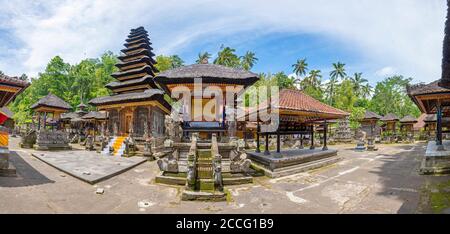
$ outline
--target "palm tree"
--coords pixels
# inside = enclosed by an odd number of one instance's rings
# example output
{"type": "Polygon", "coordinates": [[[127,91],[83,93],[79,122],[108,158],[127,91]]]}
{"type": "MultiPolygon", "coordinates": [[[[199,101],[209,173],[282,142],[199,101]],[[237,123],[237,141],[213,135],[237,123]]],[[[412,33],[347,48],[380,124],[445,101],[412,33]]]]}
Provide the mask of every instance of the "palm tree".
{"type": "Polygon", "coordinates": [[[250,51],[247,51],[245,55],[240,57],[241,61],[241,65],[243,69],[247,70],[247,71],[252,69],[255,64],[258,60],[258,58],[256,58],[255,53],[250,51]]]}
{"type": "Polygon", "coordinates": [[[368,83],[365,84],[367,85],[362,86],[361,91],[361,96],[366,99],[370,98],[371,95],[373,91],[373,87],[368,83]]]}
{"type": "Polygon", "coordinates": [[[311,70],[308,76],[304,78],[304,79],[302,82],[302,89],[305,89],[307,85],[317,90],[320,90],[321,88],[321,81],[322,75],[320,70],[311,70]]]}
{"type": "Polygon", "coordinates": [[[240,63],[239,57],[235,54],[236,50],[229,47],[224,47],[223,44],[221,48],[222,50],[218,52],[218,57],[215,59],[214,64],[216,64],[231,67],[239,67],[240,63]]]}
{"type": "Polygon", "coordinates": [[[328,84],[327,90],[329,99],[329,103],[330,105],[334,105],[335,86],[338,84],[339,80],[339,78],[344,79],[347,75],[345,69],[345,64],[339,62],[337,63],[333,63],[333,66],[334,70],[330,72],[330,80],[328,84]]]}
{"type": "Polygon", "coordinates": [[[207,52],[203,52],[205,53],[199,53],[198,58],[196,62],[197,64],[208,63],[208,61],[211,57],[212,55],[207,52]]]}
{"type": "Polygon", "coordinates": [[[368,82],[368,80],[362,77],[362,73],[355,73],[353,77],[350,77],[350,79],[352,82],[354,87],[354,91],[357,96],[360,97],[362,93],[362,89],[364,85],[364,84],[368,82]]]}
{"type": "Polygon", "coordinates": [[[308,66],[307,59],[298,59],[296,63],[291,66],[294,68],[293,72],[297,75],[297,79],[296,82],[300,82],[301,77],[306,75],[308,68],[308,66]]]}

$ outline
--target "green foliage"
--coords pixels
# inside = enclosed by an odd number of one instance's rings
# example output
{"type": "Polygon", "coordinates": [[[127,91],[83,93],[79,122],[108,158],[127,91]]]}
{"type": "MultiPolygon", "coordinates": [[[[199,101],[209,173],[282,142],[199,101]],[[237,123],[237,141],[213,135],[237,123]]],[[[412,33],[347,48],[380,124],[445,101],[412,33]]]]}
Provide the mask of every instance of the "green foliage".
{"type": "Polygon", "coordinates": [[[165,71],[179,67],[184,66],[184,61],[177,55],[175,55],[169,56],[160,55],[156,57],[156,62],[158,63],[154,66],[161,72],[165,71]]]}
{"type": "Polygon", "coordinates": [[[9,106],[15,114],[14,117],[19,124],[31,122],[32,114],[30,106],[35,103],[41,98],[51,93],[61,98],[67,102],[74,108],[81,103],[82,99],[85,103],[93,98],[111,94],[104,86],[108,83],[114,80],[110,75],[117,70],[115,66],[117,61],[116,56],[109,52],[103,55],[100,59],[86,59],[75,65],[71,65],[64,62],[62,58],[58,56],[54,57],[48,64],[44,72],[39,73],[37,80],[32,78],[30,87],[17,97],[15,101],[9,106]]]}
{"type": "Polygon", "coordinates": [[[351,113],[350,118],[350,128],[353,129],[358,129],[360,126],[359,120],[363,119],[364,115],[365,115],[366,109],[361,107],[353,107],[351,111],[349,112],[351,113]]]}
{"type": "Polygon", "coordinates": [[[214,64],[216,64],[234,68],[236,68],[240,67],[241,62],[239,57],[236,53],[236,50],[229,47],[224,47],[222,44],[221,51],[218,52],[218,56],[217,57],[214,61],[214,64]]]}
{"type": "Polygon", "coordinates": [[[403,117],[407,115],[411,115],[415,117],[420,116],[420,112],[416,105],[412,101],[408,96],[406,92],[406,87],[412,80],[412,78],[405,78],[402,76],[393,76],[386,79],[376,85],[374,93],[369,105],[370,110],[382,115],[385,115],[389,113],[393,113],[400,117],[403,117]]]}

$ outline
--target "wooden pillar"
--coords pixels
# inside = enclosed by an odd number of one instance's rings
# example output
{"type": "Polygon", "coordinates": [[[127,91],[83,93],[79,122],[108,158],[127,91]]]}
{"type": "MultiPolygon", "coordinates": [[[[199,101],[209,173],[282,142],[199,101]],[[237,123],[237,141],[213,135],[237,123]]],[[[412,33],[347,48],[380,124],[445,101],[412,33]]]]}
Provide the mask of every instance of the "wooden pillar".
{"type": "Polygon", "coordinates": [[[437,107],[437,144],[438,146],[442,146],[443,144],[442,127],[442,109],[441,104],[442,103],[438,102],[437,107]]]}
{"type": "Polygon", "coordinates": [[[38,130],[37,128],[38,132],[41,128],[41,112],[37,112],[38,116],[38,130]]]}
{"type": "Polygon", "coordinates": [[[259,120],[257,123],[257,134],[256,139],[257,137],[256,141],[257,145],[256,153],[261,153],[260,146],[260,132],[261,130],[259,120]]]}
{"type": "Polygon", "coordinates": [[[265,147],[265,151],[264,154],[266,155],[270,155],[269,144],[269,140],[270,134],[268,133],[266,133],[266,137],[265,141],[266,141],[265,147]]]}
{"type": "Polygon", "coordinates": [[[327,143],[327,138],[328,126],[327,121],[324,121],[324,130],[323,139],[324,137],[323,141],[324,141],[323,151],[327,151],[328,150],[327,143]]]}
{"type": "Polygon", "coordinates": [[[311,145],[310,149],[313,150],[315,149],[314,136],[314,126],[312,123],[310,131],[311,141],[311,145]]]}
{"type": "Polygon", "coordinates": [[[44,112],[44,129],[46,129],[47,123],[46,124],[47,118],[47,112],[44,112]]]}
{"type": "Polygon", "coordinates": [[[304,149],[304,135],[302,134],[300,134],[300,149],[304,149]]]}
{"type": "Polygon", "coordinates": [[[277,132],[277,153],[281,153],[281,143],[280,134],[281,133],[277,132]]]}

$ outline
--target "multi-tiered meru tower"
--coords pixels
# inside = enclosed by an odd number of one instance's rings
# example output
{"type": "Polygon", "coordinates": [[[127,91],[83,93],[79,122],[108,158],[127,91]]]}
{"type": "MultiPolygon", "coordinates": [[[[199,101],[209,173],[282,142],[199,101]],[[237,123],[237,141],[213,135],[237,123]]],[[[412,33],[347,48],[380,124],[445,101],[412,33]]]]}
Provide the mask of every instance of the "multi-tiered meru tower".
{"type": "Polygon", "coordinates": [[[164,100],[164,92],[158,88],[153,79],[155,75],[158,71],[155,66],[156,62],[153,57],[156,55],[151,51],[153,50],[148,33],[142,26],[136,29],[132,29],[124,45],[125,49],[121,50],[122,54],[118,57],[119,61],[116,65],[119,71],[110,75],[118,81],[107,84],[106,87],[112,91],[113,95],[94,99],[89,102],[100,110],[104,110],[108,112],[108,129],[110,134],[114,136],[119,140],[131,135],[137,139],[141,138],[147,133],[155,138],[164,137],[164,122],[165,114],[170,113],[171,106],[164,100]]]}

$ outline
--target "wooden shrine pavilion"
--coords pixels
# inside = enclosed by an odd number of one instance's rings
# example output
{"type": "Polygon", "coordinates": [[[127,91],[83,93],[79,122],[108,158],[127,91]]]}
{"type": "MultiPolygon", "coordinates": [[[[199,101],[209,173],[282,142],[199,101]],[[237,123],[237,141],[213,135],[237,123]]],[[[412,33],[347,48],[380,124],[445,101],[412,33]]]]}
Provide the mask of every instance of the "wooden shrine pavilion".
{"type": "Polygon", "coordinates": [[[36,116],[37,124],[37,128],[38,132],[41,128],[46,128],[50,122],[50,124],[53,127],[60,128],[60,122],[62,114],[69,112],[72,108],[69,104],[60,98],[50,93],[48,95],[42,98],[37,102],[30,107],[34,112],[36,116]],[[52,121],[48,121],[50,117],[52,121]]]}
{"type": "MultiPolygon", "coordinates": [[[[3,108],[13,101],[17,95],[24,91],[29,85],[29,83],[14,77],[9,77],[5,75],[0,75],[0,108],[3,108]]],[[[14,166],[9,163],[9,151],[8,147],[9,143],[9,136],[8,129],[0,126],[0,176],[16,176],[16,170],[14,166]]],[[[3,124],[9,117],[2,112],[0,112],[0,124],[3,124]]]]}
{"type": "Polygon", "coordinates": [[[262,132],[261,124],[267,124],[258,120],[258,124],[257,147],[256,152],[249,152],[250,159],[258,164],[265,172],[268,177],[278,177],[311,169],[311,164],[323,166],[338,162],[337,151],[328,149],[327,143],[328,135],[328,121],[347,118],[350,114],[325,104],[297,90],[284,89],[279,92],[279,101],[278,105],[266,102],[259,106],[258,112],[265,112],[271,110],[279,115],[279,122],[278,126],[274,131],[266,132],[262,132]],[[290,136],[301,135],[298,149],[287,150],[283,152],[281,148],[281,136],[290,136]],[[323,149],[316,149],[315,138],[316,126],[322,125],[323,133],[323,149]],[[270,152],[270,142],[269,140],[271,136],[276,136],[276,152],[270,152]],[[309,136],[310,144],[310,149],[303,149],[303,136],[309,136]],[[264,152],[260,152],[260,137],[265,135],[265,148],[264,152]]]}
{"type": "Polygon", "coordinates": [[[371,137],[374,138],[380,135],[380,132],[377,132],[376,129],[377,124],[380,119],[383,117],[371,111],[366,111],[364,117],[359,121],[361,125],[361,129],[365,132],[367,133],[367,137],[371,137]]]}
{"type": "Polygon", "coordinates": [[[108,114],[108,123],[107,127],[110,135],[124,137],[130,136],[134,137],[138,140],[142,139],[147,131],[153,138],[164,137],[164,123],[165,115],[170,113],[171,107],[164,97],[165,93],[159,89],[154,80],[154,76],[158,71],[155,66],[156,62],[153,57],[156,55],[152,52],[151,44],[147,31],[142,27],[134,29],[132,29],[124,45],[126,49],[120,50],[123,54],[117,58],[121,61],[115,65],[120,70],[111,76],[118,80],[105,86],[112,91],[113,95],[93,99],[89,103],[94,106],[100,111],[106,111],[108,114]]]}
{"type": "Polygon", "coordinates": [[[185,108],[190,105],[191,109],[184,108],[181,114],[184,116],[183,127],[184,132],[188,134],[195,132],[200,133],[200,137],[204,139],[210,139],[213,132],[221,136],[230,135],[231,138],[236,136],[235,131],[228,131],[230,126],[227,124],[235,122],[237,113],[234,115],[234,119],[229,119],[230,115],[226,111],[236,108],[238,96],[242,94],[246,88],[252,85],[259,80],[259,76],[254,73],[239,69],[236,69],[214,64],[208,64],[205,60],[204,63],[181,67],[160,73],[155,79],[168,94],[172,95],[174,91],[179,88],[189,92],[190,97],[185,98],[190,102],[185,104],[185,108]],[[222,95],[222,100],[218,100],[218,96],[205,97],[208,95],[198,95],[194,92],[199,92],[204,93],[206,88],[217,87],[222,95]],[[211,110],[210,116],[204,115],[206,109],[206,105],[212,101],[218,105],[213,105],[214,109],[211,110]],[[233,103],[227,103],[227,90],[233,90],[233,103]],[[201,82],[201,86],[196,90],[196,81],[201,82]]]}

